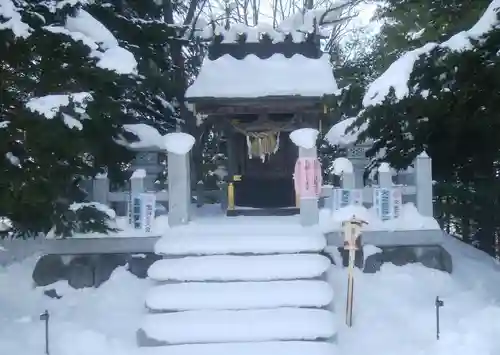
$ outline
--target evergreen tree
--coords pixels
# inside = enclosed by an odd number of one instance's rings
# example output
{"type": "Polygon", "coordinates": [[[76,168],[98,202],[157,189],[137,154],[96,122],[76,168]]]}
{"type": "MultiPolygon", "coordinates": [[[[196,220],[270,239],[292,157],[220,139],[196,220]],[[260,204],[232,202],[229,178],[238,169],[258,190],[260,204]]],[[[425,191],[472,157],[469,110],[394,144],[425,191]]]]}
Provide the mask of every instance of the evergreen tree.
{"type": "Polygon", "coordinates": [[[156,1],[130,1],[112,0],[103,2],[95,2],[88,7],[88,11],[108,28],[119,40],[120,45],[133,53],[138,63],[137,87],[130,93],[130,101],[128,106],[130,113],[136,116],[139,121],[153,125],[163,133],[174,130],[177,124],[181,123],[178,105],[174,103],[177,89],[173,80],[173,67],[169,49],[172,42],[180,40],[178,28],[165,24],[162,13],[163,7],[156,1]]]}
{"type": "Polygon", "coordinates": [[[123,124],[136,122],[136,117],[129,114],[130,93],[136,88],[135,60],[131,54],[119,46],[116,40],[106,28],[85,11],[83,4],[73,1],[20,1],[4,0],[0,9],[0,112],[1,123],[0,135],[2,156],[0,182],[0,215],[9,219],[12,229],[7,233],[16,237],[47,232],[55,227],[56,235],[69,235],[72,231],[109,230],[106,219],[113,215],[96,204],[86,203],[86,193],[81,187],[81,182],[105,172],[112,181],[124,182],[124,167],[134,155],[126,147],[128,142],[124,137],[123,124]]]}
{"type": "Polygon", "coordinates": [[[420,56],[413,69],[408,84],[409,94],[401,100],[397,98],[393,89],[382,104],[368,107],[357,121],[357,126],[369,119],[368,128],[359,138],[371,137],[377,141],[369,154],[374,158],[376,150],[385,149],[384,157],[374,159],[374,164],[381,160],[389,161],[396,168],[406,168],[422,150],[426,150],[433,159],[433,178],[438,182],[436,186],[438,213],[442,216],[450,216],[459,222],[461,232],[468,238],[479,228],[483,231],[479,246],[490,254],[495,254],[495,239],[500,226],[500,220],[493,211],[500,201],[498,165],[500,158],[500,142],[497,138],[500,134],[500,92],[496,78],[500,76],[500,61],[498,54],[500,47],[500,31],[497,27],[480,38],[470,41],[474,50],[456,51],[438,46],[425,55],[420,56]]]}
{"type": "Polygon", "coordinates": [[[373,46],[373,54],[372,65],[380,71],[384,70],[405,51],[414,49],[430,42],[440,42],[454,34],[470,28],[488,5],[490,0],[445,1],[439,0],[423,0],[419,1],[409,0],[386,0],[380,1],[374,19],[381,22],[382,26],[373,46]]]}

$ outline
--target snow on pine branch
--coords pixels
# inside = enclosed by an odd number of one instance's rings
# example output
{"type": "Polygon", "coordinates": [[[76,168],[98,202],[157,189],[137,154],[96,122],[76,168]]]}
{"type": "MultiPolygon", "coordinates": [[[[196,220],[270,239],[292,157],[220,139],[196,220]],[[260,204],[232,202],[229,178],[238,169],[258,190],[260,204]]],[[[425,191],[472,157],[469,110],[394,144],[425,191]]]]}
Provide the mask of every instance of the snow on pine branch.
{"type": "Polygon", "coordinates": [[[69,211],[70,210],[74,212],[80,211],[86,208],[92,208],[104,213],[112,220],[116,218],[116,213],[114,210],[103,204],[98,202],[74,202],[76,203],[72,203],[69,207],[69,211]]]}
{"type": "Polygon", "coordinates": [[[173,133],[168,133],[165,135],[161,135],[157,129],[147,124],[140,123],[138,124],[126,124],[123,126],[124,130],[135,135],[138,141],[131,142],[124,137],[120,137],[120,139],[116,142],[131,149],[135,149],[155,147],[160,149],[164,149],[175,154],[186,154],[191,149],[195,142],[194,137],[188,134],[179,132],[173,133]]]}
{"type": "Polygon", "coordinates": [[[123,137],[116,142],[122,145],[126,146],[132,149],[137,149],[141,148],[154,147],[163,148],[164,146],[163,136],[159,132],[157,129],[147,124],[140,123],[138,124],[127,124],[123,125],[124,130],[132,134],[137,137],[137,141],[130,142],[123,137]]]}
{"type": "Polygon", "coordinates": [[[54,13],[59,10],[63,9],[66,6],[74,7],[75,6],[82,5],[80,6],[92,4],[95,0],[46,0],[41,3],[48,8],[50,12],[54,13]]]}
{"type": "MultiPolygon", "coordinates": [[[[67,35],[76,41],[80,41],[91,49],[91,56],[99,59],[97,66],[101,68],[113,71],[119,74],[137,74],[137,61],[131,52],[119,46],[118,41],[104,25],[83,9],[79,9],[75,16],[68,16],[64,26],[50,25],[43,26],[44,30],[54,33],[67,35]]],[[[22,21],[21,11],[33,13],[27,8],[30,4],[19,1],[7,0],[0,0],[0,30],[10,30],[16,38],[28,38],[34,30],[29,25],[22,21]]],[[[40,3],[53,13],[65,6],[85,5],[89,1],[85,0],[66,0],[58,2],[51,0],[40,3]]],[[[39,13],[37,15],[45,22],[45,19],[39,13]]]]}
{"type": "Polygon", "coordinates": [[[91,49],[91,56],[99,59],[97,66],[103,69],[114,71],[119,74],[137,74],[137,61],[131,52],[119,46],[117,39],[114,36],[104,25],[83,9],[79,9],[75,16],[68,16],[64,27],[50,25],[43,28],[50,32],[64,34],[69,36],[76,41],[80,41],[91,49]]]}
{"type": "MultiPolygon", "coordinates": [[[[68,107],[72,102],[75,106],[75,112],[82,115],[85,114],[87,103],[93,99],[91,94],[86,92],[80,92],[82,93],[62,94],[53,94],[31,99],[26,103],[26,107],[33,112],[35,112],[43,116],[48,119],[53,119],[60,111],[64,107],[68,107]]],[[[83,130],[83,125],[79,120],[63,112],[63,120],[67,127],[71,129],[75,128],[78,130],[83,130]]]]}
{"type": "Polygon", "coordinates": [[[393,88],[398,101],[404,98],[409,94],[408,82],[413,71],[414,65],[420,57],[429,53],[437,47],[460,52],[474,49],[472,41],[479,40],[485,35],[495,29],[500,28],[500,22],[498,18],[500,10],[500,0],[493,0],[482,16],[474,26],[468,30],[456,34],[446,41],[440,44],[433,42],[428,43],[421,47],[405,53],[388,68],[383,74],[370,84],[363,99],[363,106],[366,107],[379,105],[383,102],[393,88]]]}
{"type": "Polygon", "coordinates": [[[19,13],[19,9],[12,0],[0,0],[0,30],[11,30],[15,37],[26,38],[31,34],[32,28],[27,24],[22,21],[21,14],[19,13]]]}

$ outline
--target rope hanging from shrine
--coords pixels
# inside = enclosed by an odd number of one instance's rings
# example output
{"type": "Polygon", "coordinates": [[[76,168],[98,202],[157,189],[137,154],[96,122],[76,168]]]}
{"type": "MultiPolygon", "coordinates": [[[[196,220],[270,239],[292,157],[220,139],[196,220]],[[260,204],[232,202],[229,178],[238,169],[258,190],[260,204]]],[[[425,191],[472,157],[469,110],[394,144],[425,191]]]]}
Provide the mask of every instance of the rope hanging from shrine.
{"type": "Polygon", "coordinates": [[[260,157],[264,163],[267,155],[268,158],[271,154],[276,154],[279,148],[279,144],[280,132],[278,131],[277,133],[271,132],[249,132],[246,136],[247,145],[248,151],[248,156],[250,160],[254,157],[260,157]]]}
{"type": "Polygon", "coordinates": [[[243,125],[235,122],[236,121],[230,122],[235,129],[235,130],[245,135],[247,144],[248,156],[249,159],[256,158],[260,158],[264,162],[271,154],[275,154],[278,152],[280,144],[280,132],[291,126],[290,122],[284,123],[279,123],[268,120],[263,121],[265,122],[260,122],[262,125],[258,131],[243,127],[243,125]]]}

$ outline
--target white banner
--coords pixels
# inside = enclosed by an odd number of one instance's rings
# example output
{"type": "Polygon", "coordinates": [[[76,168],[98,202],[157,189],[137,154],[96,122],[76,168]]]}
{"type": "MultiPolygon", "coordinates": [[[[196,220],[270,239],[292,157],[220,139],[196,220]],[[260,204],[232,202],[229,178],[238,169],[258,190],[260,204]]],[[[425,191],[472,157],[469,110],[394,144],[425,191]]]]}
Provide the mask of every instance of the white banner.
{"type": "Polygon", "coordinates": [[[152,226],[155,216],[156,194],[152,193],[143,193],[140,195],[141,203],[141,216],[142,228],[144,232],[149,233],[152,231],[152,226]]]}
{"type": "Polygon", "coordinates": [[[392,191],[392,201],[393,205],[392,208],[393,214],[393,218],[399,218],[401,214],[402,204],[402,193],[400,188],[393,188],[392,191]]]}
{"type": "Polygon", "coordinates": [[[337,210],[341,208],[345,207],[349,205],[362,205],[363,196],[361,189],[350,189],[334,188],[332,191],[332,206],[333,210],[337,210]]]}
{"type": "Polygon", "coordinates": [[[135,229],[141,229],[142,227],[142,212],[141,199],[139,195],[131,195],[131,200],[130,204],[131,210],[130,214],[131,218],[131,226],[135,229]]]}
{"type": "Polygon", "coordinates": [[[402,194],[400,188],[375,188],[373,191],[373,200],[375,209],[378,217],[383,221],[392,219],[397,218],[400,216],[402,204],[402,194]]]}
{"type": "Polygon", "coordinates": [[[128,225],[131,227],[133,227],[133,203],[132,196],[131,192],[128,192],[127,195],[127,203],[126,210],[128,221],[128,225]]]}
{"type": "Polygon", "coordinates": [[[152,226],[153,221],[155,216],[156,196],[154,193],[142,193],[138,195],[133,195],[129,192],[127,203],[127,214],[128,222],[129,226],[135,229],[141,229],[148,233],[151,232],[152,226]]]}

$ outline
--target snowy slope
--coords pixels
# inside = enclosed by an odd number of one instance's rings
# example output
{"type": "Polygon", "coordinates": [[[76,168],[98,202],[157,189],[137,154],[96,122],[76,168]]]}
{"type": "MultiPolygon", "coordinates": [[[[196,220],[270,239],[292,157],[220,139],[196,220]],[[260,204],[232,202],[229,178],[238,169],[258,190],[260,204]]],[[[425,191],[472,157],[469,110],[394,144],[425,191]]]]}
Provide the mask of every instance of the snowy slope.
{"type": "Polygon", "coordinates": [[[134,354],[136,326],[140,321],[144,309],[143,301],[150,284],[148,280],[140,280],[122,268],[116,270],[110,279],[98,289],[73,290],[64,281],[53,285],[63,297],[59,301],[43,295],[43,288],[33,288],[31,276],[36,260],[32,258],[6,268],[0,268],[0,354],[39,355],[44,353],[44,327],[38,316],[47,308],[50,313],[51,355],[93,355],[134,354]]]}
{"type": "MultiPolygon", "coordinates": [[[[444,244],[454,258],[454,274],[452,275],[414,265],[399,267],[384,265],[381,272],[374,274],[356,274],[355,326],[351,329],[346,329],[339,318],[338,346],[330,346],[323,344],[315,346],[308,343],[294,343],[294,349],[299,344],[304,351],[299,354],[322,355],[330,354],[355,355],[499,355],[500,349],[500,266],[483,253],[448,237],[444,244]],[[435,340],[435,320],[434,299],[438,294],[446,303],[442,310],[442,333],[440,342],[435,340]]],[[[117,270],[109,281],[97,290],[70,290],[62,283],[55,285],[66,294],[61,300],[54,300],[42,295],[41,289],[32,289],[30,278],[34,263],[32,259],[5,269],[0,268],[0,354],[39,355],[43,353],[44,339],[43,327],[38,317],[46,309],[51,310],[51,349],[53,355],[159,355],[164,353],[158,348],[136,349],[135,333],[144,313],[144,301],[151,285],[148,280],[139,280],[121,269],[117,270]]],[[[207,355],[227,353],[239,355],[262,354],[264,348],[274,355],[297,355],[287,347],[289,343],[273,342],[254,344],[252,349],[245,344],[233,344],[221,349],[220,345],[193,345],[171,348],[171,355],[207,355]]],[[[336,294],[337,309],[344,310],[345,271],[333,267],[329,276],[336,294]]]]}
{"type": "MultiPolygon", "coordinates": [[[[452,254],[455,269],[453,275],[425,268],[419,264],[412,264],[400,267],[385,263],[380,272],[373,274],[355,273],[355,293],[354,328],[350,330],[344,329],[339,331],[339,352],[348,355],[364,355],[368,354],[387,355],[425,355],[491,355],[500,354],[500,272],[500,265],[487,255],[450,237],[446,237],[445,248],[452,254]],[[441,340],[436,342],[436,321],[434,301],[437,295],[444,301],[444,306],[441,310],[441,340]]],[[[334,268],[328,276],[337,294],[346,294],[346,284],[347,276],[345,270],[334,268]]],[[[336,307],[344,307],[342,301],[337,299],[336,307]]]]}

